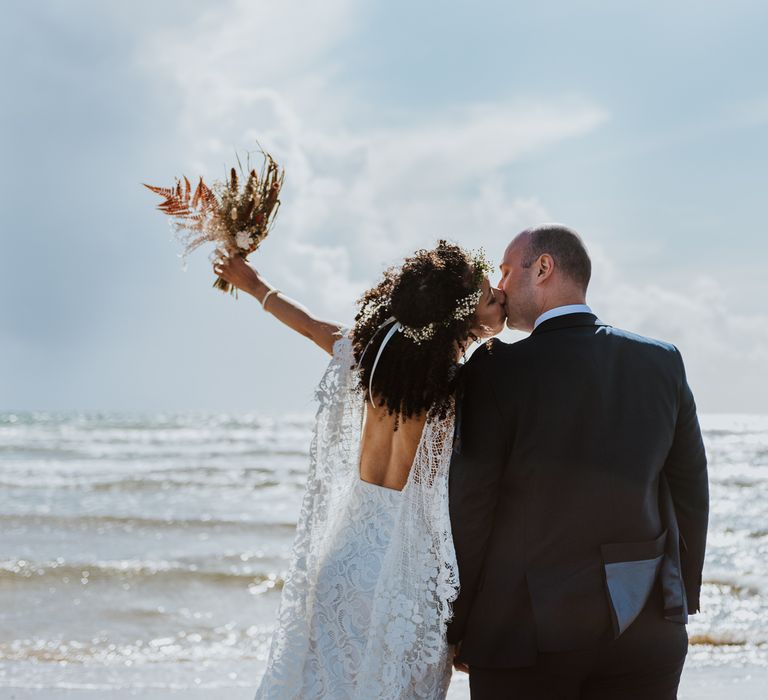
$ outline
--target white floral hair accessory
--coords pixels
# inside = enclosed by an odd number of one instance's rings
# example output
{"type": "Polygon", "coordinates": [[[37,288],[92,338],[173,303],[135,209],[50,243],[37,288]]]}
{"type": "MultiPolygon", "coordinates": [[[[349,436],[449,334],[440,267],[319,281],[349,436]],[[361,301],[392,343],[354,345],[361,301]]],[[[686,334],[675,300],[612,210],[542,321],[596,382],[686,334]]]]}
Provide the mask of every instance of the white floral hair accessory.
{"type": "Polygon", "coordinates": [[[456,320],[463,320],[471,315],[478,303],[482,295],[482,289],[477,290],[459,300],[456,309],[450,318],[442,322],[432,322],[424,326],[417,328],[403,325],[402,330],[403,335],[404,335],[417,344],[430,340],[435,334],[438,328],[442,326],[445,327],[456,320]]]}

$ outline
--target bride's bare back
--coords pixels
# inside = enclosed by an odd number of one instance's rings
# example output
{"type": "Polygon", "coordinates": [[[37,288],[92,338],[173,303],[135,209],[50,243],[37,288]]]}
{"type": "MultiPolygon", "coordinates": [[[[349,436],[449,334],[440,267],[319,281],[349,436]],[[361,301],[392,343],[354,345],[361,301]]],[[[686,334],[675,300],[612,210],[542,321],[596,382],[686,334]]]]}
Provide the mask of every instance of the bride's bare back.
{"type": "Polygon", "coordinates": [[[360,478],[364,481],[391,489],[402,490],[407,482],[408,478],[422,434],[425,423],[425,415],[413,417],[407,420],[400,419],[398,429],[394,430],[395,416],[387,414],[386,407],[371,408],[368,404],[362,434],[360,452],[360,478]]]}

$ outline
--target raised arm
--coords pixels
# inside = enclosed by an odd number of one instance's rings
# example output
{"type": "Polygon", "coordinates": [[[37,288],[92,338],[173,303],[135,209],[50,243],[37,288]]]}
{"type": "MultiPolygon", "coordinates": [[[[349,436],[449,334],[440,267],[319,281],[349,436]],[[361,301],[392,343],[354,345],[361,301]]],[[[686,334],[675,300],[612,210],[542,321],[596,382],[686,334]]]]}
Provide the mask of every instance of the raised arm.
{"type": "Polygon", "coordinates": [[[317,319],[304,307],[272,287],[239,255],[227,255],[220,251],[214,266],[214,271],[218,276],[232,284],[239,289],[255,297],[264,307],[265,311],[270,313],[287,326],[311,340],[328,353],[332,355],[334,342],[341,336],[342,327],[339,323],[317,319]]]}

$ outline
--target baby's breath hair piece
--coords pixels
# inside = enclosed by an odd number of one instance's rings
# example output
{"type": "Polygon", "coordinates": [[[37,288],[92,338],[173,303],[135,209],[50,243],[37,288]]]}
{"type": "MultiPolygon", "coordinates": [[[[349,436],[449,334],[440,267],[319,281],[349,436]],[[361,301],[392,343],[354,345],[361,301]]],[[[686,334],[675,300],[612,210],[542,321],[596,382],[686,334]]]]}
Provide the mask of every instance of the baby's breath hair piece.
{"type": "Polygon", "coordinates": [[[478,288],[476,291],[459,301],[456,310],[453,315],[452,320],[462,320],[469,317],[473,312],[479,302],[482,295],[482,290],[478,288]]]}
{"type": "Polygon", "coordinates": [[[428,324],[422,327],[416,328],[402,325],[402,333],[416,344],[420,344],[433,338],[439,326],[447,327],[454,321],[467,319],[474,311],[482,295],[482,290],[479,289],[466,296],[458,302],[455,310],[451,317],[440,323],[434,322],[428,324]]]}
{"type": "Polygon", "coordinates": [[[357,317],[358,322],[366,323],[376,316],[376,315],[382,307],[386,305],[386,300],[371,300],[363,305],[357,317]]]}
{"type": "Polygon", "coordinates": [[[480,287],[484,278],[492,273],[493,267],[490,261],[489,261],[483,248],[480,248],[473,253],[472,260],[474,268],[475,280],[476,286],[480,287]]]}
{"type": "Polygon", "coordinates": [[[415,328],[407,326],[402,326],[401,333],[418,345],[433,338],[437,329],[437,324],[433,322],[424,326],[419,328],[415,328]]]}

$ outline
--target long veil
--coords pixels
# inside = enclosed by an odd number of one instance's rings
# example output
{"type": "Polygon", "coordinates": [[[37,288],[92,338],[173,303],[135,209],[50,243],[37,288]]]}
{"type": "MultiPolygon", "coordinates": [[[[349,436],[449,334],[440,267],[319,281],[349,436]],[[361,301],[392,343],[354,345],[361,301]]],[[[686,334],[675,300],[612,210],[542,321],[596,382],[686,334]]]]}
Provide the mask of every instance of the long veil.
{"type": "MultiPolygon", "coordinates": [[[[394,528],[377,583],[367,641],[361,663],[349,671],[354,677],[352,698],[359,700],[443,699],[452,673],[445,632],[459,585],[458,570],[451,535],[448,502],[448,476],[454,429],[452,409],[444,420],[427,420],[406,486],[404,487],[394,528]]],[[[334,344],[333,356],[315,394],[319,404],[310,454],[308,481],[297,527],[290,570],[285,582],[265,675],[255,699],[301,699],[302,677],[301,663],[313,642],[312,615],[319,569],[333,543],[357,479],[363,405],[363,397],[357,392],[351,336],[348,331],[334,344]]]]}

